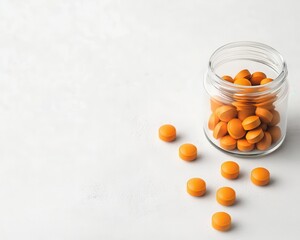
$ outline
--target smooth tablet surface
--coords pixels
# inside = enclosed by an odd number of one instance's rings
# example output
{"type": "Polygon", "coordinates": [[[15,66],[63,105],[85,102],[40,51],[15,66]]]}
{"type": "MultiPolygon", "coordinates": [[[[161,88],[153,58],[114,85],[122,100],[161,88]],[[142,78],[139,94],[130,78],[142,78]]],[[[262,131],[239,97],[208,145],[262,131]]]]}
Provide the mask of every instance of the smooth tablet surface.
{"type": "Polygon", "coordinates": [[[176,138],[176,129],[173,125],[167,124],[166,125],[162,125],[159,129],[159,138],[164,141],[169,142],[174,141],[176,138]]]}
{"type": "Polygon", "coordinates": [[[262,140],[257,143],[256,144],[256,148],[259,150],[264,151],[266,150],[271,146],[272,142],[272,138],[270,133],[266,131],[265,133],[264,131],[264,138],[263,136],[262,140]]]}
{"type": "Polygon", "coordinates": [[[264,78],[266,79],[262,79],[260,83],[260,85],[263,85],[269,83],[273,81],[273,79],[269,78],[264,78]]]}
{"type": "Polygon", "coordinates": [[[206,191],[206,184],[204,180],[200,178],[192,178],[188,180],[187,185],[187,191],[190,195],[198,197],[204,195],[206,191]]]}
{"type": "Polygon", "coordinates": [[[237,140],[237,146],[238,150],[242,151],[243,152],[248,152],[253,150],[255,146],[255,144],[250,143],[245,139],[244,138],[242,139],[237,140]]]}
{"type": "Polygon", "coordinates": [[[239,118],[234,118],[229,121],[227,126],[227,130],[230,136],[234,138],[235,139],[239,139],[243,137],[246,133],[246,132],[243,127],[242,124],[241,120],[237,119],[239,118]]]}
{"type": "Polygon", "coordinates": [[[246,140],[250,143],[256,143],[260,141],[264,136],[264,134],[263,130],[259,127],[253,130],[248,131],[246,135],[246,140]]]}
{"type": "Polygon", "coordinates": [[[275,110],[271,110],[270,112],[272,113],[273,117],[271,121],[271,122],[268,123],[269,126],[273,126],[277,125],[280,121],[280,116],[279,112],[275,110]]]}
{"type": "Polygon", "coordinates": [[[268,109],[260,107],[257,107],[255,113],[262,121],[266,123],[270,123],[272,120],[273,116],[272,114],[268,109]]]}
{"type": "Polygon", "coordinates": [[[234,189],[233,189],[229,187],[222,187],[217,190],[216,197],[217,202],[224,206],[230,206],[234,204],[235,202],[236,197],[236,193],[235,193],[234,189]]]}
{"type": "Polygon", "coordinates": [[[238,111],[238,118],[242,121],[248,117],[252,115],[254,115],[255,111],[255,108],[252,108],[248,109],[242,109],[238,111]]]}
{"type": "Polygon", "coordinates": [[[223,137],[220,140],[220,145],[223,149],[228,150],[234,150],[236,147],[237,140],[233,138],[229,135],[227,135],[223,137]]]}
{"type": "Polygon", "coordinates": [[[254,129],[260,125],[261,123],[261,122],[258,116],[253,115],[248,117],[243,120],[242,125],[245,130],[250,130],[254,129]]]}
{"type": "Polygon", "coordinates": [[[223,122],[218,122],[213,131],[213,137],[216,139],[218,139],[226,135],[227,133],[227,123],[223,122]]]}
{"type": "Polygon", "coordinates": [[[179,155],[182,160],[188,161],[192,161],[196,159],[197,157],[197,149],[195,145],[188,143],[184,144],[182,144],[179,149],[179,155]]]}
{"type": "Polygon", "coordinates": [[[260,167],[253,169],[251,173],[251,180],[254,184],[259,186],[263,186],[268,184],[270,180],[270,175],[269,171],[266,168],[260,167]]]}
{"type": "Polygon", "coordinates": [[[247,79],[245,78],[241,78],[239,79],[238,79],[234,81],[234,84],[246,86],[251,86],[251,82],[247,79]]]}
{"type": "Polygon", "coordinates": [[[220,121],[216,114],[214,113],[213,112],[210,116],[208,123],[208,127],[210,130],[214,130],[214,129],[219,122],[220,121]]]}
{"type": "Polygon", "coordinates": [[[223,80],[233,83],[234,81],[232,77],[227,75],[224,75],[222,78],[223,80]]]}
{"type": "Polygon", "coordinates": [[[250,82],[251,80],[252,85],[258,85],[260,84],[262,80],[266,78],[266,75],[262,72],[254,72],[251,77],[250,82]]]}
{"type": "Polygon", "coordinates": [[[271,135],[272,139],[272,143],[276,143],[281,137],[281,131],[280,127],[276,126],[268,128],[268,131],[271,135]]]}
{"type": "Polygon", "coordinates": [[[230,121],[231,119],[236,117],[237,115],[237,111],[235,107],[227,105],[222,105],[224,106],[219,107],[216,109],[216,113],[218,117],[221,121],[226,122],[230,121]]]}
{"type": "Polygon", "coordinates": [[[213,214],[212,219],[212,227],[217,230],[222,231],[226,231],[230,229],[231,225],[231,217],[228,213],[224,212],[217,212],[213,214]]]}
{"type": "Polygon", "coordinates": [[[236,162],[232,161],[227,161],[223,163],[222,162],[221,169],[221,174],[224,178],[231,179],[236,179],[239,175],[239,166],[236,162]]]}
{"type": "Polygon", "coordinates": [[[251,74],[248,69],[244,69],[242,70],[235,76],[234,80],[240,79],[241,78],[245,78],[249,80],[251,78],[251,74]]]}

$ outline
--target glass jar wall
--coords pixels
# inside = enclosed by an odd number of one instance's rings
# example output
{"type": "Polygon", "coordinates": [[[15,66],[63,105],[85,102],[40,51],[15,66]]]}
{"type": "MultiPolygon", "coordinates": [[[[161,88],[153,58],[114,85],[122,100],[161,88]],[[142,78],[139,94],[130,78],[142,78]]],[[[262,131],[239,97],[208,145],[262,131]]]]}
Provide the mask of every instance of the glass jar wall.
{"type": "Polygon", "coordinates": [[[204,78],[204,84],[207,94],[206,112],[204,124],[204,131],[209,141],[218,148],[226,152],[242,156],[259,156],[269,154],[278,148],[284,140],[286,134],[287,122],[288,87],[287,78],[287,66],[281,55],[274,49],[264,44],[253,42],[235,42],[223,46],[216,50],[212,55],[209,61],[208,68],[204,78]]]}

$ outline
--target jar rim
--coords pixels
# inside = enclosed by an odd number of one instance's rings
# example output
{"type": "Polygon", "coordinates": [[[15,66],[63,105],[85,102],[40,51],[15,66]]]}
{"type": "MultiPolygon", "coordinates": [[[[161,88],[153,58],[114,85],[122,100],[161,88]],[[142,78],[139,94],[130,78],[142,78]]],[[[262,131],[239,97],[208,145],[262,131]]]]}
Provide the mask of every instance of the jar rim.
{"type": "Polygon", "coordinates": [[[208,69],[208,73],[211,77],[212,80],[216,83],[222,84],[224,88],[235,89],[255,89],[263,87],[261,86],[263,85],[247,86],[241,85],[237,85],[228,81],[224,81],[220,76],[215,73],[213,66],[213,62],[215,57],[221,52],[229,48],[240,47],[251,47],[267,51],[275,56],[279,59],[280,59],[281,65],[280,71],[278,71],[278,75],[273,80],[273,81],[264,85],[265,87],[267,86],[271,88],[272,89],[279,87],[285,80],[288,72],[287,71],[287,66],[285,61],[283,57],[278,51],[271,47],[265,44],[259,42],[251,41],[235,41],[237,42],[232,42],[224,45],[215,50],[211,56],[209,60],[208,69]]]}

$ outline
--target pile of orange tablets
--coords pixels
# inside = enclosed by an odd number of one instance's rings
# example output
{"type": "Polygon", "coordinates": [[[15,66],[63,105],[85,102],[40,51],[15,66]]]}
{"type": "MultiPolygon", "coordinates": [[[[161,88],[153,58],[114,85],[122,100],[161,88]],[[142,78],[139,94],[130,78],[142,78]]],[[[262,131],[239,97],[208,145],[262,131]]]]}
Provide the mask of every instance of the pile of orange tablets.
{"type": "MultiPolygon", "coordinates": [[[[280,114],[275,108],[274,103],[277,99],[276,95],[269,94],[267,97],[258,98],[249,96],[245,97],[237,96],[233,96],[234,101],[230,103],[224,103],[219,99],[211,98],[211,114],[208,121],[208,127],[212,132],[214,138],[219,140],[219,144],[222,149],[231,151],[236,149],[241,152],[248,152],[254,150],[254,149],[262,151],[268,150],[272,144],[276,143],[281,137],[281,131],[278,125],[280,121],[280,114]]],[[[247,69],[241,71],[233,78],[227,75],[222,77],[223,81],[228,81],[237,85],[250,86],[264,85],[273,81],[272,79],[267,77],[263,72],[255,72],[251,74],[247,69]]],[[[249,91],[260,91],[253,88],[249,88],[249,91]]]]}
{"type": "MultiPolygon", "coordinates": [[[[236,193],[234,189],[228,186],[220,187],[216,192],[216,200],[220,205],[225,206],[231,206],[235,204],[236,200],[236,193]]],[[[202,178],[196,177],[198,178],[192,178],[187,181],[186,188],[187,193],[195,197],[200,197],[205,195],[206,191],[206,182],[202,178]]],[[[231,227],[231,217],[228,213],[224,212],[217,212],[212,215],[211,223],[213,228],[220,231],[228,231],[231,227]]],[[[270,180],[270,174],[268,170],[262,167],[259,167],[252,170],[250,176],[252,183],[258,186],[263,186],[268,184],[270,180]]],[[[235,162],[231,161],[226,162],[222,163],[220,171],[221,174],[224,178],[232,180],[238,179],[240,170],[240,166],[235,162]]],[[[188,143],[182,144],[179,148],[179,156],[182,160],[189,161],[194,161],[197,157],[197,149],[195,145],[188,143]]],[[[159,128],[159,138],[166,142],[170,142],[176,140],[176,131],[175,127],[169,124],[165,124],[159,128]]]]}

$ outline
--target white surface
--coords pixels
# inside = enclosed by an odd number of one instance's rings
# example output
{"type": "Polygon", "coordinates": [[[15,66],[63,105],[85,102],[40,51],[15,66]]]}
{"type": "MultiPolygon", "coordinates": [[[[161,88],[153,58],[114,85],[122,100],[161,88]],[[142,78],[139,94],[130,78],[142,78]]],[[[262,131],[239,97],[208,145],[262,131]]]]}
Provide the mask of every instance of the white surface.
{"type": "Polygon", "coordinates": [[[61,1],[25,1],[1,0],[0,5],[0,218],[0,239],[49,239],[53,240],[66,239],[281,239],[297,239],[300,234],[299,202],[300,166],[299,153],[300,136],[299,94],[300,18],[298,1],[161,1],[81,1],[77,0],[61,1]],[[283,147],[270,156],[260,159],[236,159],[218,151],[209,144],[202,131],[202,108],[201,104],[203,93],[201,78],[209,57],[213,50],[226,43],[239,40],[250,40],[263,42],[272,46],[282,53],[288,64],[291,89],[290,95],[288,135],[283,147]],[[211,215],[219,210],[226,210],[232,215],[234,226],[231,232],[224,233],[215,232],[210,226],[211,215]],[[228,184],[236,189],[239,200],[237,205],[229,208],[221,207],[214,199],[216,188],[228,184]],[[256,166],[266,166],[271,172],[274,183],[265,188],[259,188],[252,185],[248,178],[249,171],[256,166]],[[188,178],[197,176],[207,180],[208,194],[203,198],[192,198],[185,193],[185,185],[188,178]],[[237,181],[227,181],[220,176],[219,169],[221,162],[230,159],[236,160],[241,165],[242,177],[237,181]],[[177,159],[178,145],[187,141],[197,144],[201,157],[191,164],[177,159]],[[172,122],[178,128],[179,138],[175,143],[167,144],[157,140],[157,128],[165,122],[172,122]]]}

